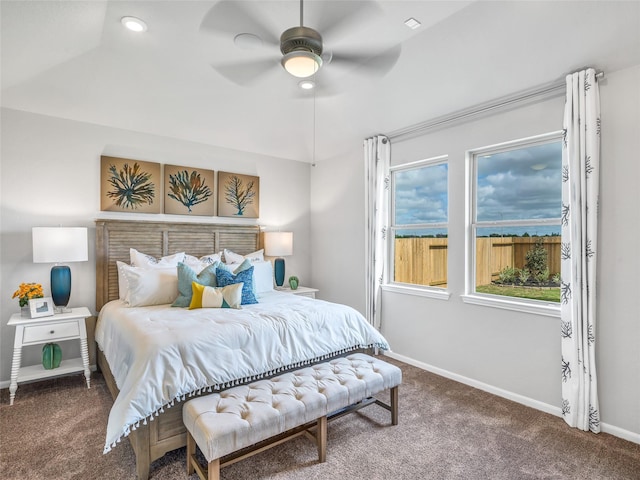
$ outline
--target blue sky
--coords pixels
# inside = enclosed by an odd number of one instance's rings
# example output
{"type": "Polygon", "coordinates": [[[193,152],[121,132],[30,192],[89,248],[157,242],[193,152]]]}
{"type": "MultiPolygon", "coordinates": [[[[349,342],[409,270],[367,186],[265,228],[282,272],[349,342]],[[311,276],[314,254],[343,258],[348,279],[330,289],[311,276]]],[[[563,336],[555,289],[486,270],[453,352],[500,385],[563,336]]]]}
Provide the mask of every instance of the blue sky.
{"type": "MultiPolygon", "coordinates": [[[[477,211],[478,221],[559,219],[561,212],[561,141],[550,142],[500,153],[479,156],[477,163],[477,211]]],[[[395,206],[396,224],[410,225],[448,221],[447,183],[448,179],[447,164],[436,164],[406,171],[395,172],[396,201],[395,206]]],[[[560,226],[538,227],[516,227],[494,228],[490,231],[483,229],[478,234],[496,233],[501,234],[511,233],[521,235],[526,232],[532,235],[545,235],[560,232],[560,226]]],[[[428,234],[439,233],[440,230],[431,230],[428,234]]],[[[410,230],[398,233],[409,234],[410,230]]]]}

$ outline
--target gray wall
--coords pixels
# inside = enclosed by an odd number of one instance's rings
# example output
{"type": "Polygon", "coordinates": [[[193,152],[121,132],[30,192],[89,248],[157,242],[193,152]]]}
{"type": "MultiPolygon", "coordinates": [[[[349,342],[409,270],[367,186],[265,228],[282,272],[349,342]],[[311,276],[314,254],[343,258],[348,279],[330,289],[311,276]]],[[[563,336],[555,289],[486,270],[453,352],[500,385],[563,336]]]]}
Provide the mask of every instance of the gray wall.
{"type": "Polygon", "coordinates": [[[364,173],[363,150],[357,147],[348,159],[342,158],[319,162],[311,171],[311,219],[312,279],[314,287],[320,288],[319,297],[328,300],[349,305],[364,313],[365,237],[364,198],[364,173]]]}
{"type": "MultiPolygon", "coordinates": [[[[467,149],[562,129],[563,97],[525,107],[392,144],[392,163],[396,164],[443,154],[449,154],[450,217],[449,238],[449,283],[450,299],[446,301],[383,291],[382,331],[391,344],[393,354],[409,362],[549,412],[558,413],[560,404],[560,354],[559,319],[463,303],[460,296],[464,293],[464,215],[465,209],[464,154],[467,149]]],[[[640,67],[608,73],[600,88],[602,117],[602,154],[599,275],[598,292],[597,359],[601,420],[606,431],[640,443],[640,274],[640,257],[635,253],[634,240],[640,236],[639,194],[640,108],[640,67]]],[[[358,283],[363,277],[364,215],[362,149],[355,149],[349,157],[322,163],[312,171],[312,236],[314,284],[323,290],[326,299],[349,303],[360,309],[364,304],[364,290],[358,283]],[[346,189],[342,180],[334,187],[333,178],[354,175],[346,189]]]]}
{"type": "MultiPolygon", "coordinates": [[[[7,386],[10,375],[14,330],[6,325],[11,315],[19,311],[17,299],[10,298],[21,282],[40,282],[48,295],[50,265],[32,263],[31,228],[35,226],[85,226],[89,228],[89,261],[70,264],[73,281],[70,306],[86,306],[95,311],[95,233],[94,222],[96,218],[123,218],[140,220],[197,221],[217,223],[248,223],[294,231],[294,255],[286,259],[287,275],[298,275],[303,285],[310,279],[309,214],[309,200],[310,166],[305,163],[235,151],[194,143],[6,109],[2,109],[0,185],[0,385],[7,386]],[[101,213],[99,201],[100,158],[102,154],[151,161],[165,164],[180,165],[256,175],[260,177],[260,218],[256,220],[241,220],[218,217],[188,217],[180,215],[152,215],[101,213]]],[[[38,347],[27,347],[23,353],[23,365],[39,363],[41,354],[38,347]]],[[[78,355],[77,341],[62,345],[64,358],[78,355]]]]}

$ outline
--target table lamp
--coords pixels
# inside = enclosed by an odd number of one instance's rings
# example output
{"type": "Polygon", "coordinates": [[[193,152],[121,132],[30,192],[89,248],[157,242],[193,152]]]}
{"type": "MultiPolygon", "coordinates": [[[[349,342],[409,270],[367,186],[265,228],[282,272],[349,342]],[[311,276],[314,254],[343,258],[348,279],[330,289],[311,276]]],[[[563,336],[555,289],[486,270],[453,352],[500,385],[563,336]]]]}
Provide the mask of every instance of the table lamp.
{"type": "Polygon", "coordinates": [[[264,243],[265,255],[270,256],[277,257],[274,262],[274,272],[276,285],[280,287],[284,284],[285,270],[285,262],[283,256],[293,255],[293,232],[264,232],[264,243]]]}
{"type": "Polygon", "coordinates": [[[69,266],[59,264],[69,262],[88,261],[87,227],[32,227],[33,253],[33,263],[56,263],[51,269],[50,286],[56,313],[61,313],[71,311],[66,308],[69,302],[71,290],[71,274],[69,266]]]}

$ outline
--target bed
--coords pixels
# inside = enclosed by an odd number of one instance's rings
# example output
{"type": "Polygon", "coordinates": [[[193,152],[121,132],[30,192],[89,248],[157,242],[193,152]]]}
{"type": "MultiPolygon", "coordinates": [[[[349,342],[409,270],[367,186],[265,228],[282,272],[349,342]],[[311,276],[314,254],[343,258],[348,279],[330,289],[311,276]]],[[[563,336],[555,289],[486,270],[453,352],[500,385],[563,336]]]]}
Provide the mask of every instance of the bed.
{"type": "Polygon", "coordinates": [[[130,263],[130,248],[156,258],[166,257],[181,251],[197,258],[228,249],[242,256],[260,248],[259,226],[98,220],[96,224],[96,308],[100,312],[96,330],[97,360],[114,400],[108,422],[105,454],[125,437],[131,441],[136,457],[136,469],[139,480],[148,478],[151,463],[167,452],[186,445],[186,432],[182,423],[182,404],[187,398],[216,391],[352,352],[388,347],[384,338],[357,312],[349,307],[266,289],[260,292],[258,302],[239,308],[206,308],[196,309],[176,308],[169,305],[132,306],[120,300],[117,262],[130,263]]]}

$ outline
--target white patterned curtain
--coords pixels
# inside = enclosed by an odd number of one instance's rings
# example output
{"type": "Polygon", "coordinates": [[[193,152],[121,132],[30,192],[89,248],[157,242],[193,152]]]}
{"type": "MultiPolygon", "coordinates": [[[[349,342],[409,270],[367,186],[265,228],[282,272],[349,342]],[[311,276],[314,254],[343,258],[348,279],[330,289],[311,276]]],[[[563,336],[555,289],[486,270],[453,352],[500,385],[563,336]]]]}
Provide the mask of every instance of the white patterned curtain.
{"type": "Polygon", "coordinates": [[[569,425],[586,431],[600,432],[600,425],[595,358],[596,312],[597,217],[598,211],[600,147],[600,114],[599,91],[595,70],[588,69],[567,76],[562,164],[563,171],[562,204],[561,295],[562,413],[565,420],[569,425]]]}
{"type": "Polygon", "coordinates": [[[384,278],[387,249],[387,230],[389,203],[389,182],[390,142],[386,136],[377,136],[364,140],[365,180],[365,213],[366,217],[365,270],[366,285],[365,290],[365,317],[376,328],[380,329],[381,284],[384,278]]]}

